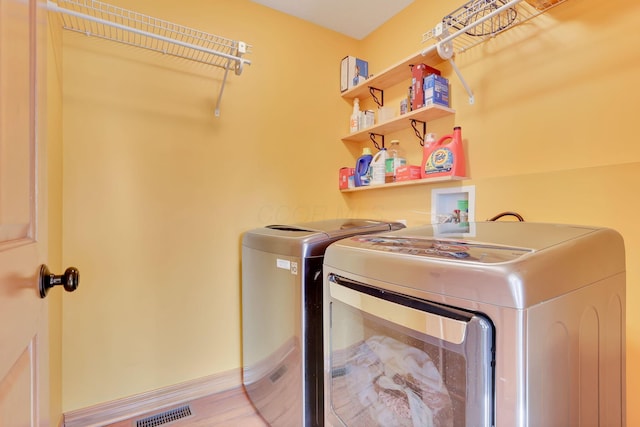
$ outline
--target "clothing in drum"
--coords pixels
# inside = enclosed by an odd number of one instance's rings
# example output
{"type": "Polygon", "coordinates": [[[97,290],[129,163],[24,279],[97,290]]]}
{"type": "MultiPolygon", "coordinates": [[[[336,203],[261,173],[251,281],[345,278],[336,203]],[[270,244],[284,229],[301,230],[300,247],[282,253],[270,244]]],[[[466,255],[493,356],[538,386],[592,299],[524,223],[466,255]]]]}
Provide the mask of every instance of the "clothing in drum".
{"type": "Polygon", "coordinates": [[[329,280],[331,328],[329,362],[331,366],[330,392],[332,413],[346,426],[429,426],[454,427],[467,425],[467,419],[475,420],[473,425],[491,426],[492,411],[490,405],[493,379],[492,364],[493,329],[490,321],[482,315],[468,312],[370,287],[332,274],[329,280]]]}

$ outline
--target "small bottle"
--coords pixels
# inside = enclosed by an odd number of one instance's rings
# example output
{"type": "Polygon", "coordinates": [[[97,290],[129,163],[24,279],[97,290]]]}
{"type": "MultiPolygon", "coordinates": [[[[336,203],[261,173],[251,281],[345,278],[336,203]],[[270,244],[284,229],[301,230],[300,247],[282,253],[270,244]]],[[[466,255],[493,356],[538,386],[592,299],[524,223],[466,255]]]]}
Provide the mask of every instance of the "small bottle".
{"type": "Polygon", "coordinates": [[[437,138],[435,133],[427,133],[424,138],[423,145],[425,149],[428,149],[432,144],[436,142],[437,138]]]}
{"type": "Polygon", "coordinates": [[[388,157],[391,161],[387,163],[387,173],[391,173],[393,177],[393,181],[395,181],[396,172],[399,167],[406,165],[407,161],[404,151],[400,145],[400,140],[392,140],[391,143],[388,154],[388,157]]]}
{"type": "Polygon", "coordinates": [[[355,97],[354,101],[352,114],[350,118],[350,132],[352,133],[357,132],[360,128],[361,113],[359,107],[359,99],[355,97]]]}

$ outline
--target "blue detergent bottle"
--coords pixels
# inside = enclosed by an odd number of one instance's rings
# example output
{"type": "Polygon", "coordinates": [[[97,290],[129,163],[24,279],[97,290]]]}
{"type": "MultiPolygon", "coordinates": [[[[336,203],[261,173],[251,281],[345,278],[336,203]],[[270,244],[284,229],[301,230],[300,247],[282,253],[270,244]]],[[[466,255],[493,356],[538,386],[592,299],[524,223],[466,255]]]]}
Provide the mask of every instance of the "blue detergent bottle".
{"type": "Polygon", "coordinates": [[[373,158],[370,148],[366,147],[363,150],[362,155],[357,159],[355,168],[354,179],[354,183],[356,187],[365,186],[370,185],[370,176],[369,172],[370,164],[373,158]]]}

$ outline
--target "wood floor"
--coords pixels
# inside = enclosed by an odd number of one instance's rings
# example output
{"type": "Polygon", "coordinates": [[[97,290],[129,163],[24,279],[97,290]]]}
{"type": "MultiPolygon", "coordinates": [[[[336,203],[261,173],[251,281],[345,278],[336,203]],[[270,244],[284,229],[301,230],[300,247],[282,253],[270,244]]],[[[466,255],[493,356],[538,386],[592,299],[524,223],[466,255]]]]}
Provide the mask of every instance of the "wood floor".
{"type": "MultiPolygon", "coordinates": [[[[218,393],[186,403],[190,407],[191,415],[175,421],[171,421],[164,424],[146,424],[149,425],[159,425],[169,427],[189,426],[198,427],[268,427],[267,423],[259,416],[251,404],[243,388],[239,387],[234,389],[218,393]]],[[[175,407],[169,407],[130,419],[108,425],[104,427],[135,427],[138,420],[144,419],[153,415],[173,409],[175,407]]]]}

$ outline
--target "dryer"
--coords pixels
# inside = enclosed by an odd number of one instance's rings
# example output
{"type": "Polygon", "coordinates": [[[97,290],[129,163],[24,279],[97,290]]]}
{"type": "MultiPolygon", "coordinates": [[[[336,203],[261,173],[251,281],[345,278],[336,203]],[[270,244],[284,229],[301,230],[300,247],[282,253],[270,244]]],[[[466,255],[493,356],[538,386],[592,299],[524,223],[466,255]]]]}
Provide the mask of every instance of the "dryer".
{"type": "Polygon", "coordinates": [[[551,426],[625,426],[625,256],[623,239],[616,231],[607,228],[522,222],[487,222],[470,224],[468,233],[444,232],[436,226],[413,227],[390,233],[346,238],[328,246],[324,260],[324,338],[325,414],[328,425],[336,426],[469,426],[528,427],[551,426]]]}

